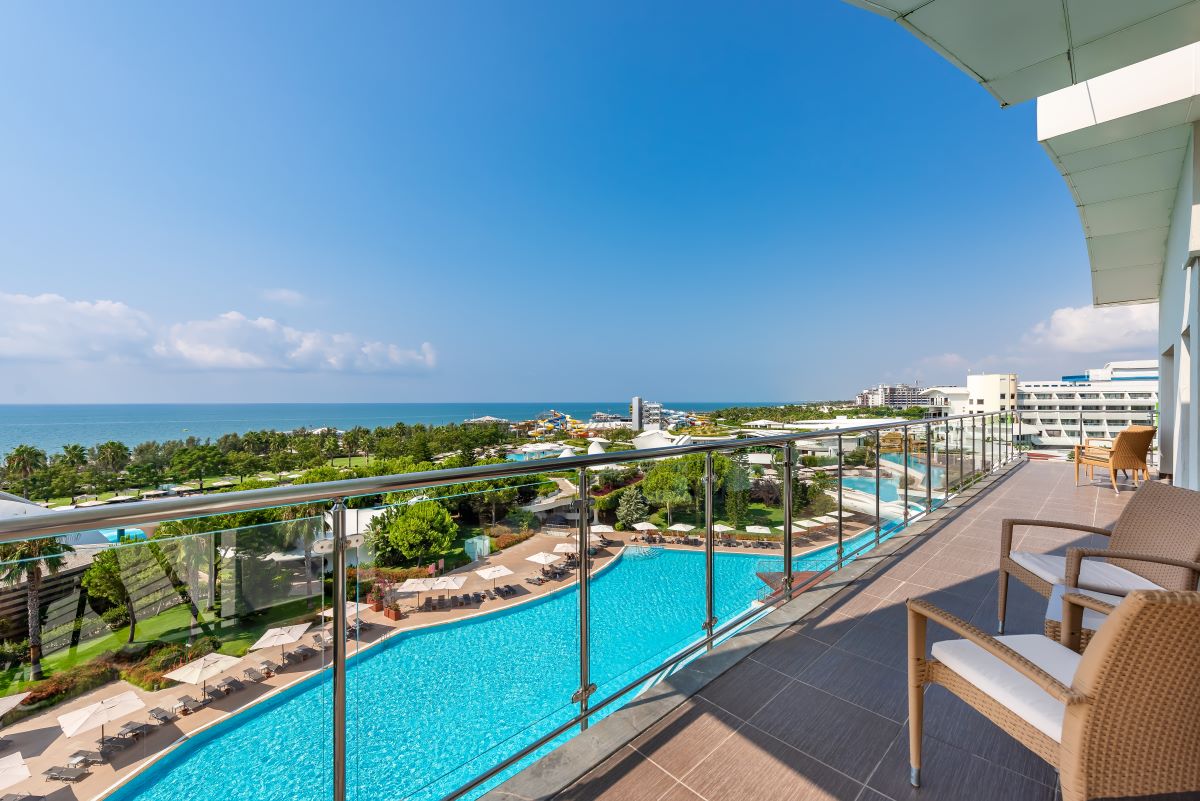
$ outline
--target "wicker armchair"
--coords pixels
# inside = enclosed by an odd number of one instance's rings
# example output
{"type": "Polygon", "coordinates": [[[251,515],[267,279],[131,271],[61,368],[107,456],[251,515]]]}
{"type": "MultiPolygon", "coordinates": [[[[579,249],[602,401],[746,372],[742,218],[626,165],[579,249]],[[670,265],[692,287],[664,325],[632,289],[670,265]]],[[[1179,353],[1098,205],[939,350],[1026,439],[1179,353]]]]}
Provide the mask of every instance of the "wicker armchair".
{"type": "Polygon", "coordinates": [[[1132,471],[1133,485],[1138,487],[1138,476],[1140,472],[1144,480],[1148,481],[1147,455],[1157,429],[1150,426],[1129,426],[1116,435],[1110,447],[1091,445],[1098,439],[1088,438],[1083,446],[1075,446],[1075,482],[1078,487],[1081,466],[1088,469],[1088,479],[1092,480],[1095,467],[1100,467],[1108,470],[1114,491],[1119,493],[1116,481],[1117,470],[1132,471]]]}
{"type": "Polygon", "coordinates": [[[1050,597],[1054,585],[1067,583],[1067,558],[1063,556],[1011,550],[1014,526],[1031,526],[1055,528],[1110,536],[1109,550],[1087,550],[1087,556],[1104,556],[1104,560],[1093,560],[1083,563],[1074,586],[1121,597],[1136,589],[1194,590],[1200,576],[1195,569],[1170,562],[1176,560],[1191,563],[1200,562],[1200,492],[1153,482],[1143,484],[1126,506],[1111,530],[1082,524],[1028,519],[1007,519],[1002,522],[999,580],[998,631],[1004,633],[1009,576],[1014,577],[1046,598],[1050,597]]]}
{"type": "MultiPolygon", "coordinates": [[[[910,783],[920,786],[924,685],[940,684],[1059,770],[1063,801],[1146,798],[1196,798],[1200,789],[1200,651],[1200,592],[1134,591],[1118,605],[1082,655],[1040,635],[1014,635],[996,638],[922,600],[908,601],[910,783]],[[926,658],[926,627],[929,619],[965,638],[938,642],[932,646],[932,658],[926,658]]],[[[1067,603],[1091,607],[1100,603],[1074,593],[1066,595],[1067,603]]]]}

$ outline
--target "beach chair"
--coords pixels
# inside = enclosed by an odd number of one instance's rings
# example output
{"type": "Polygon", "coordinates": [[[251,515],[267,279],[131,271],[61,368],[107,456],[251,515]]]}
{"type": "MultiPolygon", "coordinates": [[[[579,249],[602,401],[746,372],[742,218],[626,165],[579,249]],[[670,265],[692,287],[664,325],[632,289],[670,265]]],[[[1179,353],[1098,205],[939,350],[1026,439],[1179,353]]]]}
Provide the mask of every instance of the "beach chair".
{"type": "Polygon", "coordinates": [[[245,688],[245,685],[234,677],[227,677],[218,683],[218,687],[227,694],[241,690],[245,688]]]}
{"type": "Polygon", "coordinates": [[[485,595],[480,592],[475,592],[473,595],[476,604],[481,604],[485,599],[485,595]]]}
{"type": "Polygon", "coordinates": [[[276,674],[282,672],[282,667],[270,660],[265,660],[260,664],[258,669],[268,676],[271,676],[276,674]]]}
{"type": "Polygon", "coordinates": [[[43,776],[49,780],[68,782],[77,782],[89,775],[89,771],[85,768],[74,768],[58,766],[54,766],[44,771],[43,776]]]}
{"type": "Polygon", "coordinates": [[[148,715],[157,724],[162,725],[174,721],[177,716],[170,712],[159,707],[156,707],[149,710],[148,715]]]}
{"type": "Polygon", "coordinates": [[[332,647],[332,643],[323,632],[316,632],[313,637],[313,642],[317,649],[324,651],[332,647]]]}
{"type": "Polygon", "coordinates": [[[299,645],[295,650],[296,653],[301,656],[302,659],[307,659],[317,655],[318,652],[311,648],[305,645],[299,645]]]}
{"type": "Polygon", "coordinates": [[[140,722],[132,721],[124,724],[118,732],[118,736],[132,739],[136,739],[149,731],[149,725],[140,722]]]}
{"type": "Polygon", "coordinates": [[[215,701],[223,698],[229,693],[223,686],[218,684],[219,685],[211,685],[204,688],[203,695],[210,701],[215,701]]]}
{"type": "Polygon", "coordinates": [[[246,668],[243,672],[244,677],[248,680],[256,683],[264,681],[266,678],[260,671],[254,668],[246,668]]]}
{"type": "Polygon", "coordinates": [[[195,699],[189,695],[185,695],[178,698],[175,705],[175,709],[179,710],[184,714],[191,714],[202,710],[207,703],[207,701],[202,702],[195,699]]]}
{"type": "Polygon", "coordinates": [[[131,746],[130,741],[118,736],[106,736],[98,739],[98,749],[103,753],[113,751],[122,751],[131,746]]]}
{"type": "Polygon", "coordinates": [[[86,767],[84,766],[102,764],[104,761],[102,754],[97,751],[80,750],[71,754],[68,758],[67,763],[68,767],[73,768],[86,767]]]}

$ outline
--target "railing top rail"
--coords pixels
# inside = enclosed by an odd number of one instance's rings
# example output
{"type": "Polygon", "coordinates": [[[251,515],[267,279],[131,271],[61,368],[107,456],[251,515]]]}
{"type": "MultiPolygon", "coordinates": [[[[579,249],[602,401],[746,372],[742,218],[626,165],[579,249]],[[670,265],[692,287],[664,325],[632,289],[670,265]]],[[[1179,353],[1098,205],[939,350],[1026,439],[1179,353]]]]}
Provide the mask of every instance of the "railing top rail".
{"type": "Polygon", "coordinates": [[[792,442],[823,439],[833,436],[936,424],[955,419],[978,419],[1014,413],[1003,411],[868,424],[815,431],[781,433],[746,439],[735,438],[650,449],[434,470],[400,474],[144,501],[139,501],[82,509],[57,511],[0,519],[0,542],[80,532],[98,528],[127,528],[149,523],[325,501],[516,476],[576,470],[580,468],[682,456],[695,453],[718,452],[752,447],[779,446],[792,442]]]}

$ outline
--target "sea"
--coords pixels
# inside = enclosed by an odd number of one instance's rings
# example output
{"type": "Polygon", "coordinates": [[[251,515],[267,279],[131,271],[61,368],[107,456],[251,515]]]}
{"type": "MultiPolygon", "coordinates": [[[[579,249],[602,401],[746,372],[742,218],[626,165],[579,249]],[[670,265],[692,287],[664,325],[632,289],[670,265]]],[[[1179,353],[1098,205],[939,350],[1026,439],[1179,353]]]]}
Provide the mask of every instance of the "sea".
{"type": "MultiPolygon", "coordinates": [[[[70,442],[88,446],[111,440],[122,441],[131,447],[143,441],[194,438],[214,440],[226,433],[265,430],[289,431],[298,428],[334,427],[342,430],[356,426],[371,428],[402,422],[408,424],[443,425],[488,415],[512,421],[526,420],[552,409],[585,421],[595,412],[629,415],[629,401],[586,402],[356,403],[169,404],[96,404],[0,405],[0,456],[20,444],[31,444],[51,454],[70,442]]],[[[777,406],[779,402],[663,402],[664,407],[683,411],[704,412],[731,406],[777,406]]]]}

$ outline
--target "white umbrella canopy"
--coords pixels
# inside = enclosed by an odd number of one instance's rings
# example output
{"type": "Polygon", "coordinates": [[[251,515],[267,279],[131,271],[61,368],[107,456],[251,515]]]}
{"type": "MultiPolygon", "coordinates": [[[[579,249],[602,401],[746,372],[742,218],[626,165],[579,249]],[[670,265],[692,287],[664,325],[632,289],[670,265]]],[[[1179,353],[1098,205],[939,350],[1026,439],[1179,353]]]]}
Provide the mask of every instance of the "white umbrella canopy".
{"type": "MultiPolygon", "coordinates": [[[[804,528],[803,522],[798,520],[793,520],[792,525],[793,531],[797,528],[804,528]]],[[[781,531],[785,530],[785,525],[780,524],[773,527],[781,531]]]]}
{"type": "Polygon", "coordinates": [[[820,523],[825,524],[836,523],[838,518],[828,515],[819,516],[813,519],[820,523]]]}
{"type": "Polygon", "coordinates": [[[20,705],[31,693],[25,692],[0,698],[0,717],[20,705]]]}
{"type": "Polygon", "coordinates": [[[713,525],[713,531],[717,533],[724,533],[737,530],[734,527],[723,524],[718,524],[713,525]]]}
{"type": "Polygon", "coordinates": [[[578,549],[577,545],[570,543],[559,543],[554,546],[553,553],[564,554],[569,554],[576,553],[578,549]]]}
{"type": "Polygon", "coordinates": [[[758,534],[763,535],[772,533],[769,527],[760,525],[750,525],[745,527],[746,533],[758,534]]]}
{"type": "Polygon", "coordinates": [[[421,592],[433,589],[433,578],[409,578],[404,581],[397,590],[405,593],[414,592],[421,592]]]}
{"type": "MultiPolygon", "coordinates": [[[[368,605],[355,602],[346,602],[346,612],[347,618],[355,617],[370,609],[368,605]]],[[[322,616],[328,618],[333,618],[333,608],[322,610],[322,616]]]]}
{"type": "Polygon", "coordinates": [[[280,646],[281,652],[279,656],[283,657],[283,650],[286,645],[297,642],[310,627],[312,623],[304,623],[295,625],[268,629],[248,650],[254,651],[276,646],[280,646]]]}
{"type": "Polygon", "coordinates": [[[144,708],[145,704],[135,692],[129,691],[57,717],[59,724],[66,737],[71,737],[99,726],[103,737],[103,728],[106,724],[144,708]]]}
{"type": "Polygon", "coordinates": [[[853,516],[853,512],[841,511],[834,511],[830,512],[830,516],[836,517],[847,518],[853,516]]]}
{"type": "Polygon", "coordinates": [[[461,588],[467,579],[466,575],[458,574],[452,574],[434,578],[430,589],[437,590],[457,590],[461,588]]]}
{"type": "Polygon", "coordinates": [[[693,524],[682,523],[676,523],[670,526],[668,530],[685,533],[693,530],[696,528],[693,524]]]}
{"type": "Polygon", "coordinates": [[[645,521],[634,523],[633,526],[634,528],[640,531],[653,531],[659,529],[655,524],[645,521]]]}
{"type": "Polygon", "coordinates": [[[0,758],[0,790],[5,789],[32,776],[21,753],[17,752],[0,758]]]}
{"type": "Polygon", "coordinates": [[[513,575],[513,571],[504,565],[493,565],[475,571],[476,575],[486,580],[493,580],[494,588],[496,580],[499,578],[513,575]]]}
{"type": "Polygon", "coordinates": [[[540,552],[525,558],[529,561],[544,565],[549,565],[562,560],[561,556],[550,553],[540,552]]]}
{"type": "Polygon", "coordinates": [[[615,529],[609,525],[601,524],[599,525],[595,525],[590,527],[591,532],[599,534],[600,533],[615,533],[615,529]]]}
{"type": "Polygon", "coordinates": [[[212,653],[184,665],[170,672],[163,675],[167,678],[182,683],[205,687],[208,678],[212,678],[237,665],[241,661],[237,657],[216,653],[212,653]]]}
{"type": "Polygon", "coordinates": [[[813,519],[805,519],[807,520],[796,521],[796,525],[804,529],[820,528],[825,525],[813,519]]]}

